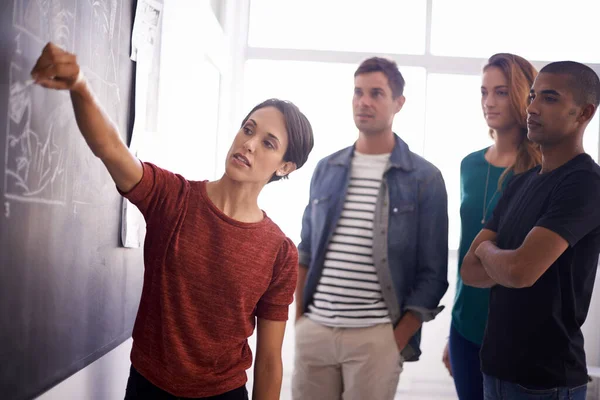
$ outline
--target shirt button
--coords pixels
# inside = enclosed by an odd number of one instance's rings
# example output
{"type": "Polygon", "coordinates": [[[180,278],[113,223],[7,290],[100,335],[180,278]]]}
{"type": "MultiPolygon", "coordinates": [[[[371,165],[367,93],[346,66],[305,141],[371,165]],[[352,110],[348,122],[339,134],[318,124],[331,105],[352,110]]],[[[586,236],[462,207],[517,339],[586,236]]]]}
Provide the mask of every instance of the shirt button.
{"type": "Polygon", "coordinates": [[[381,234],[385,234],[386,233],[385,229],[382,229],[381,232],[381,234]]]}
{"type": "Polygon", "coordinates": [[[381,259],[382,264],[383,263],[386,263],[387,259],[385,257],[381,259]]]}
{"type": "Polygon", "coordinates": [[[398,212],[398,208],[394,207],[396,208],[393,208],[393,213],[397,213],[398,212]]]}

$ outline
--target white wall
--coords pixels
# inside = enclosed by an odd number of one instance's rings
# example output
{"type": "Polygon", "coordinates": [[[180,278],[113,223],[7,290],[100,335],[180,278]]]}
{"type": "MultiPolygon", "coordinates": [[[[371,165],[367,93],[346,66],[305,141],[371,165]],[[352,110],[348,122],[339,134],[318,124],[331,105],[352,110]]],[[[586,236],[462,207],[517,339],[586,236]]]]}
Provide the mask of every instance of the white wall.
{"type": "MultiPolygon", "coordinates": [[[[600,368],[600,271],[597,271],[594,287],[594,291],[592,297],[586,321],[582,328],[585,341],[585,348],[588,367],[589,366],[600,368]]],[[[599,139],[597,153],[600,160],[600,141],[599,139]]],[[[600,69],[595,68],[595,73],[600,74],[600,69]]],[[[600,383],[598,383],[597,389],[600,394],[600,383]]],[[[600,374],[596,369],[595,374],[596,375],[600,374]]]]}
{"type": "Polygon", "coordinates": [[[107,400],[120,399],[124,398],[126,385],[129,374],[130,361],[129,357],[132,345],[132,339],[128,339],[119,346],[104,356],[43,394],[36,399],[39,400],[56,400],[75,399],[98,400],[107,400]]]}
{"type": "Polygon", "coordinates": [[[585,348],[588,366],[600,367],[600,273],[597,273],[594,289],[586,321],[582,328],[585,340],[585,348]]]}

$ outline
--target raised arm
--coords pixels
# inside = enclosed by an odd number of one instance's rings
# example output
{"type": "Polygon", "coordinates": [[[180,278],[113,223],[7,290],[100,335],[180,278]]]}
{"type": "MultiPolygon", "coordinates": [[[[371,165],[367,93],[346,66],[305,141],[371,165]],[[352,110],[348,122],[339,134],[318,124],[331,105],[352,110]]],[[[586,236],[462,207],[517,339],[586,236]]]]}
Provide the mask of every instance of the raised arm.
{"type": "Polygon", "coordinates": [[[116,127],[102,108],[92,92],[77,62],[76,56],[63,50],[52,43],[48,43],[44,48],[31,73],[35,83],[46,88],[60,90],[69,90],[77,123],[83,136],[94,155],[101,159],[118,188],[124,192],[131,190],[142,178],[143,170],[140,162],[129,150],[122,140],[116,127]]]}

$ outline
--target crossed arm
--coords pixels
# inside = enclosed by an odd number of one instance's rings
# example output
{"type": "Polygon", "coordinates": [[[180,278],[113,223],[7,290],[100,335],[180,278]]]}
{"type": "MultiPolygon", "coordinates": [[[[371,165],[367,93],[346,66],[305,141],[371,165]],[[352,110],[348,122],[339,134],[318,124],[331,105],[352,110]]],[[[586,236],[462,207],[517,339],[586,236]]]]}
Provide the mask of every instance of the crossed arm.
{"type": "Polygon", "coordinates": [[[512,250],[503,250],[498,248],[495,243],[496,239],[496,232],[484,229],[477,235],[463,260],[461,268],[461,276],[465,284],[475,287],[488,288],[498,284],[511,288],[522,288],[532,286],[563,253],[568,247],[568,242],[558,234],[546,228],[536,226],[528,234],[519,248],[512,250]]]}

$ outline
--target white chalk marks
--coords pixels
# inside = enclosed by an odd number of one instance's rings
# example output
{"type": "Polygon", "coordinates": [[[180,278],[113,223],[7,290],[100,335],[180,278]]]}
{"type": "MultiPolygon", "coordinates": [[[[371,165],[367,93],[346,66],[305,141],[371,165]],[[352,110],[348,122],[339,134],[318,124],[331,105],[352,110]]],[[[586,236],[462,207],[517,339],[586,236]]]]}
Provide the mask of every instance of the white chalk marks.
{"type": "MultiPolygon", "coordinates": [[[[74,45],[74,40],[75,18],[77,10],[63,5],[61,0],[15,0],[13,19],[13,25],[17,30],[26,34],[41,43],[51,41],[63,48],[73,51],[74,45]]],[[[76,6],[80,2],[72,2],[76,6]]]]}
{"type": "Polygon", "coordinates": [[[5,181],[5,196],[11,199],[52,204],[64,204],[66,200],[65,152],[56,143],[55,135],[60,134],[55,128],[65,117],[65,111],[59,107],[49,115],[45,131],[38,133],[31,127],[32,107],[32,95],[33,85],[24,84],[22,79],[19,79],[22,74],[22,69],[13,64],[10,69],[9,88],[9,116],[7,124],[7,135],[5,181]]]}
{"type": "Polygon", "coordinates": [[[46,43],[51,41],[68,51],[76,53],[83,70],[101,103],[107,105],[106,110],[113,120],[118,121],[121,104],[119,93],[119,32],[118,25],[121,18],[121,2],[117,0],[14,0],[13,24],[15,44],[9,73],[9,92],[4,179],[5,197],[12,201],[65,206],[69,204],[92,204],[104,187],[107,175],[86,146],[77,129],[68,93],[46,90],[29,83],[29,72],[33,66],[32,61],[46,43]]]}

